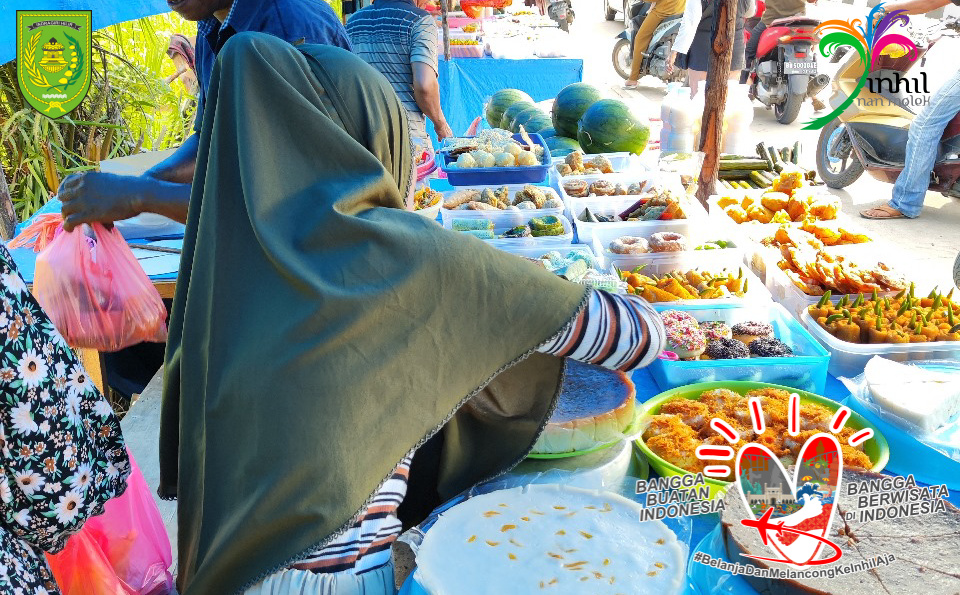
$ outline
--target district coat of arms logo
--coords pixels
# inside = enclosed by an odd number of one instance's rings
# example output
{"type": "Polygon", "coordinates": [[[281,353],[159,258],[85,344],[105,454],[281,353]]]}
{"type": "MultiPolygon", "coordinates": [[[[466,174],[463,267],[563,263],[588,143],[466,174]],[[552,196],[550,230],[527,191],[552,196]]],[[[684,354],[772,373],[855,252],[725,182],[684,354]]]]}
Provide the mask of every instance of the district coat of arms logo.
{"type": "Polygon", "coordinates": [[[43,114],[51,118],[57,118],[69,113],[79,106],[88,93],[91,83],[92,11],[17,11],[17,75],[19,86],[27,103],[43,114]]]}

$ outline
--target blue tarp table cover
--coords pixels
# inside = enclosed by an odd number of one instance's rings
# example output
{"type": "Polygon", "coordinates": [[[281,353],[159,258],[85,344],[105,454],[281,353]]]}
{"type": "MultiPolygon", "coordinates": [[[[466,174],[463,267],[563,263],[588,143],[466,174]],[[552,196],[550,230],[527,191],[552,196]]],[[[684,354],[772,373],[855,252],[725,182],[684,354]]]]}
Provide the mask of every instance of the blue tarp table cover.
{"type": "MultiPolygon", "coordinates": [[[[514,88],[526,92],[537,102],[553,98],[567,85],[582,81],[584,60],[560,58],[509,59],[479,58],[457,58],[447,61],[441,57],[439,64],[439,83],[442,109],[449,125],[455,135],[462,135],[476,117],[482,115],[485,101],[496,91],[507,88],[514,88]]],[[[428,132],[436,144],[435,129],[428,119],[428,132]]]]}
{"type": "Polygon", "coordinates": [[[16,58],[16,10],[92,10],[93,29],[96,30],[117,23],[171,11],[165,0],[0,0],[0,65],[16,58]]]}

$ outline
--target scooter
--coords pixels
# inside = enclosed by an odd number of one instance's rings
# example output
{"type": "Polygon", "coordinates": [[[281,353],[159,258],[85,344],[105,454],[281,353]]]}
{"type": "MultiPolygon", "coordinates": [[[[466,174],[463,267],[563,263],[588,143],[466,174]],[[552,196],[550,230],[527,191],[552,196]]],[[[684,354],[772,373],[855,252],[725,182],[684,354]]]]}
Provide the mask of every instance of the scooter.
{"type": "Polygon", "coordinates": [[[773,107],[778,123],[789,124],[795,121],[806,98],[813,98],[830,83],[830,77],[824,74],[818,74],[814,46],[816,42],[814,29],[820,24],[819,20],[802,16],[795,16],[775,20],[762,33],[757,50],[755,63],[750,66],[748,78],[750,98],[757,99],[769,108],[773,107]]]}
{"type": "MultiPolygon", "coordinates": [[[[867,80],[851,105],[836,119],[821,130],[816,155],[817,171],[828,187],[839,189],[854,183],[866,171],[877,180],[893,184],[903,169],[910,125],[922,108],[924,87],[925,73],[913,77],[908,74],[941,36],[948,34],[956,35],[960,28],[956,19],[948,19],[924,31],[910,31],[919,51],[914,61],[909,55],[897,56],[884,52],[869,68],[867,80]]],[[[953,197],[960,197],[960,113],[948,125],[941,138],[938,156],[931,173],[929,189],[953,197]]],[[[858,85],[865,70],[857,52],[847,52],[833,82],[833,93],[830,99],[831,107],[836,108],[846,100],[858,85]]]]}
{"type": "MultiPolygon", "coordinates": [[[[671,73],[667,74],[667,61],[681,23],[682,13],[664,19],[654,32],[647,50],[644,54],[639,76],[652,75],[666,82],[681,81],[686,80],[686,70],[675,67],[671,73]]],[[[650,8],[651,3],[640,0],[631,2],[625,16],[625,30],[618,35],[612,54],[613,66],[617,73],[625,80],[630,78],[634,49],[634,40],[641,25],[650,8]]]]}
{"type": "Polygon", "coordinates": [[[569,26],[573,23],[575,16],[570,0],[552,0],[547,9],[547,13],[550,18],[558,23],[559,28],[565,32],[569,32],[569,26]]]}

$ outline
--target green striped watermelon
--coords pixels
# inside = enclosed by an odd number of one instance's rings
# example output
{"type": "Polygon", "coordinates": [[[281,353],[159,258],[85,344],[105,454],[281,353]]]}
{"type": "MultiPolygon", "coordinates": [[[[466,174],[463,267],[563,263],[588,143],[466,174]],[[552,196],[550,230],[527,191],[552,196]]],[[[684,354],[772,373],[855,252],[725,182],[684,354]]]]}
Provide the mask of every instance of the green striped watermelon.
{"type": "Polygon", "coordinates": [[[529,119],[524,126],[527,131],[531,133],[538,133],[545,130],[553,131],[551,117],[545,113],[541,112],[541,114],[529,119]]]}
{"type": "Polygon", "coordinates": [[[532,98],[524,92],[516,89],[505,89],[495,92],[485,107],[485,117],[489,125],[495,128],[499,127],[503,113],[509,107],[515,103],[522,102],[533,102],[532,98]]]}
{"type": "Polygon", "coordinates": [[[550,152],[552,157],[562,157],[576,151],[581,151],[581,147],[575,139],[559,136],[553,136],[545,139],[546,145],[550,152]]]}
{"type": "Polygon", "coordinates": [[[526,101],[521,101],[511,105],[505,110],[497,127],[506,130],[510,130],[510,126],[515,118],[522,112],[531,108],[537,108],[532,102],[526,101]]]}
{"type": "Polygon", "coordinates": [[[603,97],[602,93],[596,88],[586,83],[574,83],[564,88],[557,96],[552,109],[552,117],[553,125],[558,134],[572,138],[577,136],[579,121],[588,108],[603,97]]]}
{"type": "Polygon", "coordinates": [[[521,112],[511,121],[509,130],[515,133],[519,133],[519,126],[522,125],[527,129],[527,124],[532,120],[539,117],[547,118],[546,114],[539,107],[534,107],[521,112]]]}
{"type": "Polygon", "coordinates": [[[645,150],[650,132],[647,120],[633,112],[623,101],[612,99],[605,99],[596,102],[586,111],[580,121],[577,136],[581,146],[586,153],[594,154],[598,153],[627,152],[640,154],[645,150]]]}

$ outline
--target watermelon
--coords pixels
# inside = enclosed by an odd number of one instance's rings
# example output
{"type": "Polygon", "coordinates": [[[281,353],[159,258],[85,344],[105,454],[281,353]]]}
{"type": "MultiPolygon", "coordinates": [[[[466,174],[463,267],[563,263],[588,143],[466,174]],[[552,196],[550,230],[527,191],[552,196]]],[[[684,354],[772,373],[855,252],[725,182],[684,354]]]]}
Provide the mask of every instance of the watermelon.
{"type": "Polygon", "coordinates": [[[575,139],[559,136],[553,136],[545,139],[546,145],[550,152],[552,157],[562,157],[576,151],[581,151],[581,147],[575,139]]]}
{"type": "Polygon", "coordinates": [[[515,89],[504,89],[494,93],[486,105],[485,110],[485,117],[490,126],[495,128],[499,127],[503,112],[509,107],[515,103],[522,102],[528,102],[532,103],[532,98],[527,94],[522,91],[515,89]]]}
{"type": "Polygon", "coordinates": [[[557,136],[555,129],[551,126],[550,127],[536,131],[540,136],[545,139],[552,137],[557,136]]]}
{"type": "Polygon", "coordinates": [[[541,115],[535,116],[527,121],[524,125],[525,129],[530,133],[537,133],[543,130],[553,130],[550,116],[545,113],[541,113],[541,115]]]}
{"type": "Polygon", "coordinates": [[[519,133],[519,126],[522,125],[526,128],[529,121],[541,116],[545,118],[546,114],[538,107],[534,107],[521,112],[511,121],[509,130],[515,133],[519,133]]]}
{"type": "Polygon", "coordinates": [[[574,83],[564,88],[557,96],[552,109],[552,117],[553,125],[558,134],[572,138],[577,136],[579,121],[588,108],[603,97],[597,88],[585,83],[574,83]]]}
{"type": "Polygon", "coordinates": [[[650,132],[646,119],[637,115],[623,101],[612,99],[605,99],[596,102],[586,111],[580,121],[577,137],[584,151],[589,154],[619,152],[626,152],[641,154],[646,148],[650,132]]]}
{"type": "Polygon", "coordinates": [[[531,102],[525,101],[521,101],[511,105],[505,110],[497,127],[506,130],[510,130],[510,125],[515,118],[524,110],[537,107],[531,102]]]}

